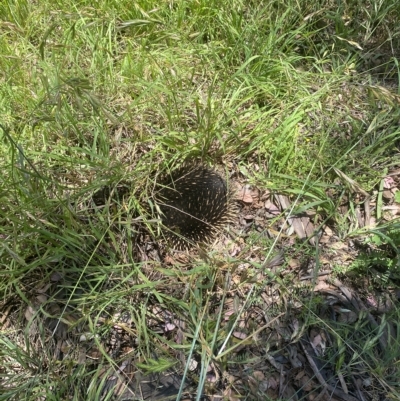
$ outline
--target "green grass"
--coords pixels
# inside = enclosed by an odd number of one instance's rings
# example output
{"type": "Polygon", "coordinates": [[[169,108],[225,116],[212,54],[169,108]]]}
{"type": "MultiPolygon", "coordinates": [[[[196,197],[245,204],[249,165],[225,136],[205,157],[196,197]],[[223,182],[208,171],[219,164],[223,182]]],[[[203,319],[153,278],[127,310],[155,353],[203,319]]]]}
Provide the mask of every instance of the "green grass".
{"type": "MultiPolygon", "coordinates": [[[[70,399],[86,400],[122,398],[121,383],[137,374],[169,372],[185,376],[197,400],[203,394],[241,395],[250,399],[265,399],[267,392],[248,384],[253,371],[274,372],[265,355],[279,355],[289,344],[299,346],[299,337],[318,326],[329,338],[324,363],[351,386],[354,375],[372,383],[364,392],[399,397],[398,304],[378,317],[375,328],[362,312],[357,323],[333,322],[322,301],[290,266],[293,259],[307,270],[311,259],[318,274],[321,254],[332,255],[335,274],[360,290],[360,296],[367,296],[362,278],[370,278],[368,290],[392,291],[397,285],[397,223],[385,221],[379,189],[387,171],[399,168],[399,5],[393,0],[355,2],[240,1],[117,1],[79,2],[19,0],[0,3],[0,323],[0,400],[70,399]],[[289,197],[292,216],[310,212],[316,231],[328,224],[338,241],[361,243],[351,264],[338,262],[337,251],[295,240],[279,215],[268,219],[268,227],[283,235],[269,237],[254,224],[246,234],[235,220],[235,233],[221,245],[173,261],[160,260],[155,243],[163,238],[152,199],[158,175],[191,156],[220,167],[233,180],[289,197]],[[378,227],[360,227],[356,212],[366,204],[366,194],[371,195],[372,213],[378,220],[378,227]],[[284,249],[285,263],[277,269],[265,262],[284,249]],[[363,250],[372,242],[381,264],[377,267],[377,256],[363,250]],[[118,386],[103,388],[109,379],[116,376],[118,386]],[[379,342],[383,332],[388,336],[386,350],[379,342]],[[109,345],[115,336],[117,345],[114,354],[109,345]],[[245,339],[234,336],[238,332],[245,332],[245,339]],[[233,384],[232,376],[244,379],[233,384]]],[[[280,393],[281,398],[290,399],[290,393],[280,393]]]]}

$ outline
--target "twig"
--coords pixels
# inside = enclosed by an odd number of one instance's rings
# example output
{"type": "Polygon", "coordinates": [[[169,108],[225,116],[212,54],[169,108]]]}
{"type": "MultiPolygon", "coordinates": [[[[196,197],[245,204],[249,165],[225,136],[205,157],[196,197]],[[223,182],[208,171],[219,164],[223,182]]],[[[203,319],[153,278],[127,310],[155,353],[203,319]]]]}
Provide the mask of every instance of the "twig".
{"type": "Polygon", "coordinates": [[[357,390],[357,392],[361,401],[366,401],[366,400],[358,384],[356,379],[352,376],[352,379],[355,386],[357,390]]]}
{"type": "Polygon", "coordinates": [[[304,343],[304,340],[300,340],[300,343],[302,347],[308,361],[311,366],[316,377],[320,384],[325,388],[332,393],[337,397],[342,399],[346,401],[359,401],[358,399],[352,396],[347,394],[340,390],[328,384],[324,379],[319,371],[319,370],[312,357],[309,352],[308,352],[304,343]]]}
{"type": "Polygon", "coordinates": [[[315,401],[320,401],[324,395],[325,395],[327,391],[327,387],[324,387],[322,391],[320,393],[314,400],[315,401]]]}

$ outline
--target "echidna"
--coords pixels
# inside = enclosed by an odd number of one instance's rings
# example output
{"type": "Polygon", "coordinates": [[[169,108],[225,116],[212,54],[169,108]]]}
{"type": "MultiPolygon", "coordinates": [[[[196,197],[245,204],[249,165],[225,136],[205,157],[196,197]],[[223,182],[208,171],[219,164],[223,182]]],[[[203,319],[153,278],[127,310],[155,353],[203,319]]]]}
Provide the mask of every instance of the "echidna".
{"type": "Polygon", "coordinates": [[[165,236],[174,249],[186,249],[199,242],[210,242],[221,228],[229,221],[230,211],[227,186],[225,181],[218,173],[199,163],[184,163],[182,166],[172,171],[159,182],[159,190],[156,197],[157,204],[162,214],[161,217],[163,225],[166,229],[165,236]]]}

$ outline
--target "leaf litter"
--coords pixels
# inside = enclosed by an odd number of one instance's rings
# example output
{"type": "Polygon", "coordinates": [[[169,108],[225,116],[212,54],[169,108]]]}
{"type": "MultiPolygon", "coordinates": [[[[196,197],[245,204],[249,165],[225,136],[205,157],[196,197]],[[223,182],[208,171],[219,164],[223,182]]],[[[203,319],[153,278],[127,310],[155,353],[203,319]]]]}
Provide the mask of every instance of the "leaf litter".
{"type": "MultiPolygon", "coordinates": [[[[354,331],[361,324],[378,331],[377,344],[384,350],[392,340],[395,329],[392,322],[384,322],[384,315],[393,309],[395,294],[372,293],[360,287],[353,281],[341,282],[334,271],[335,265],[348,265],[357,258],[358,252],[352,237],[340,239],[326,223],[317,230],[309,217],[313,212],[291,215],[291,198],[287,195],[264,192],[252,186],[235,182],[237,189],[238,215],[231,228],[238,236],[223,233],[215,245],[217,252],[228,245],[230,256],[246,262],[223,265],[203,254],[209,263],[219,263],[218,269],[231,277],[225,290],[217,282],[214,288],[216,306],[214,319],[222,308],[220,330],[227,335],[232,327],[228,349],[221,350],[224,357],[213,355],[214,361],[208,365],[204,392],[210,400],[228,399],[239,400],[243,394],[251,394],[253,399],[330,400],[361,401],[375,399],[374,383],[377,379],[368,369],[368,364],[346,365],[338,369],[338,359],[328,355],[336,343],[333,325],[344,324],[354,331]],[[298,245],[305,242],[318,249],[318,258],[305,256],[298,245]],[[257,293],[257,301],[242,309],[246,302],[246,294],[254,288],[257,293]],[[305,302],[311,302],[316,296],[320,305],[317,317],[305,302]],[[251,238],[255,233],[265,239],[265,247],[260,246],[260,241],[252,242],[251,238]],[[274,254],[265,260],[265,252],[275,240],[274,254]],[[312,314],[314,323],[307,324],[307,314],[312,314]]],[[[185,399],[189,400],[197,389],[195,377],[200,368],[199,359],[193,358],[189,361],[179,347],[187,343],[188,319],[154,299],[143,314],[144,323],[160,340],[160,347],[169,355],[163,366],[163,357],[155,354],[155,366],[161,371],[153,372],[137,368],[152,365],[135,356],[141,340],[137,322],[128,310],[109,311],[93,322],[98,332],[103,331],[106,335],[91,335],[91,330],[72,309],[66,308],[61,315],[62,289],[64,281],[62,272],[53,272],[49,280],[42,281],[32,292],[33,296],[25,312],[31,347],[40,353],[44,331],[49,358],[85,366],[97,367],[105,357],[115,362],[110,367],[101,369],[98,377],[103,400],[112,391],[116,400],[139,396],[143,399],[174,399],[183,383],[185,399]],[[174,363],[169,367],[171,357],[182,364],[189,364],[190,376],[184,376],[174,363]],[[176,344],[171,348],[166,348],[167,344],[176,344]]],[[[194,250],[190,253],[161,252],[145,245],[137,245],[143,247],[139,253],[145,266],[153,271],[148,275],[153,282],[165,277],[153,270],[153,261],[162,261],[161,265],[179,267],[183,273],[202,252],[194,250]]],[[[9,305],[0,317],[4,329],[11,329],[15,310],[9,305]]],[[[397,190],[398,176],[390,175],[384,179],[384,188],[394,195],[397,190]]],[[[355,352],[351,344],[343,344],[340,357],[344,363],[355,352]]],[[[358,226],[364,228],[368,214],[365,208],[358,226]]],[[[393,196],[385,196],[386,206],[397,205],[393,196]]],[[[377,207],[372,197],[368,208],[377,207]]],[[[352,181],[352,188],[356,191],[361,189],[352,181]]],[[[183,274],[178,280],[184,283],[186,279],[183,274]]],[[[168,293],[174,296],[173,285],[168,293]]],[[[360,196],[371,197],[361,191],[360,196]]]]}

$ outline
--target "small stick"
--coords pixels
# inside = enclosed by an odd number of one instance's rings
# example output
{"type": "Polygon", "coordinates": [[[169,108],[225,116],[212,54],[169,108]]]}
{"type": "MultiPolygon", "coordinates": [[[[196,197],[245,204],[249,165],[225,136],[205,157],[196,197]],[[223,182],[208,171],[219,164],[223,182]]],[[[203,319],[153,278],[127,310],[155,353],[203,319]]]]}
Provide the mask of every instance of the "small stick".
{"type": "Polygon", "coordinates": [[[321,385],[336,396],[337,397],[342,399],[346,401],[359,401],[358,399],[352,396],[347,394],[340,390],[336,388],[335,388],[327,383],[322,376],[312,357],[307,350],[305,345],[304,344],[304,340],[300,340],[300,343],[307,358],[307,359],[311,366],[316,377],[321,385]]]}

